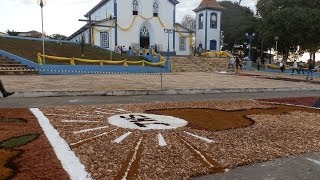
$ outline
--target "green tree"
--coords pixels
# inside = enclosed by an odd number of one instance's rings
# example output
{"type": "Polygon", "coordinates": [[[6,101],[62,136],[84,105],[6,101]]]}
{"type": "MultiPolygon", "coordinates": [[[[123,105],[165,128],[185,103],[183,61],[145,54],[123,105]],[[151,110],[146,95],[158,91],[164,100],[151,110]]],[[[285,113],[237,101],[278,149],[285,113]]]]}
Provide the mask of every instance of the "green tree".
{"type": "Polygon", "coordinates": [[[279,36],[278,51],[283,55],[283,59],[286,61],[290,52],[295,52],[300,45],[302,50],[308,50],[315,53],[318,48],[319,50],[319,42],[315,39],[319,39],[320,27],[319,23],[320,19],[320,1],[316,0],[276,0],[278,1],[270,0],[259,0],[257,4],[257,10],[258,14],[261,18],[261,22],[260,33],[263,37],[265,39],[270,42],[273,41],[274,37],[279,36]]]}
{"type": "Polygon", "coordinates": [[[50,37],[50,38],[58,40],[63,40],[67,39],[67,36],[66,36],[59,34],[52,34],[50,37]]]}
{"type": "Polygon", "coordinates": [[[12,31],[8,30],[6,31],[8,35],[13,36],[19,36],[17,35],[21,32],[17,32],[13,30],[12,31]]]}
{"type": "MultiPolygon", "coordinates": [[[[248,41],[245,35],[247,33],[252,33],[256,32],[257,19],[254,15],[254,12],[247,7],[244,7],[239,4],[240,3],[227,1],[223,1],[219,3],[225,8],[222,10],[221,29],[224,33],[224,49],[229,49],[229,50],[233,49],[234,45],[242,45],[246,42],[248,41]]],[[[252,42],[256,43],[256,40],[252,42]]]]}

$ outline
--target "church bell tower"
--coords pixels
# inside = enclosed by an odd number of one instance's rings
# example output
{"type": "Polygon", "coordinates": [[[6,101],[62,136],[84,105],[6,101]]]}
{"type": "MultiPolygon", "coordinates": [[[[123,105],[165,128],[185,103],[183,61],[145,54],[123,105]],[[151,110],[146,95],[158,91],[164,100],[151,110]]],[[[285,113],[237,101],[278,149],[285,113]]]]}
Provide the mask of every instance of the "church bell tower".
{"type": "Polygon", "coordinates": [[[215,0],[203,0],[197,8],[193,10],[196,14],[196,48],[200,47],[201,48],[205,51],[220,51],[221,33],[221,10],[224,8],[215,0]]]}

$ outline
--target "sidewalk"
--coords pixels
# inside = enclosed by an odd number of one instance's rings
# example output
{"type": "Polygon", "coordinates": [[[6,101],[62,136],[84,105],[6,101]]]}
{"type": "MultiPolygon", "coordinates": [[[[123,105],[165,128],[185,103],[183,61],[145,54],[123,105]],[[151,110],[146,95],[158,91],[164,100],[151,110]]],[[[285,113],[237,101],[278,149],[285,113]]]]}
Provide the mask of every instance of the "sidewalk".
{"type": "Polygon", "coordinates": [[[7,90],[16,92],[15,97],[35,97],[58,96],[67,96],[120,95],[136,95],[159,94],[193,94],[214,93],[237,92],[257,92],[280,91],[297,91],[301,90],[320,91],[320,77],[315,77],[314,81],[305,81],[303,76],[291,75],[278,73],[256,72],[250,72],[244,71],[239,74],[211,73],[204,73],[200,72],[194,73],[174,73],[162,75],[162,87],[161,84],[161,74],[106,74],[74,75],[26,76],[2,76],[1,78],[7,90]],[[294,81],[275,80],[274,78],[287,78],[294,79],[294,81]]]}

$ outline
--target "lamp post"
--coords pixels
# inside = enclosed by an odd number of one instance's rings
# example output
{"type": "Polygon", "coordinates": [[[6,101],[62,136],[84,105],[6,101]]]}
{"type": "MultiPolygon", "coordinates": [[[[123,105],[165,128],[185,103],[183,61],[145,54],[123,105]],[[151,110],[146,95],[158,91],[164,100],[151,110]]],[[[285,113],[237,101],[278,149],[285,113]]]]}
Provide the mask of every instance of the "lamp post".
{"type": "Polygon", "coordinates": [[[274,39],[276,43],[276,48],[275,46],[276,50],[276,62],[278,62],[278,45],[279,37],[277,36],[276,35],[274,39]]]}
{"type": "Polygon", "coordinates": [[[249,61],[247,61],[246,66],[247,64],[247,69],[250,70],[251,70],[252,66],[252,42],[255,36],[255,33],[252,33],[251,35],[248,33],[245,34],[247,38],[249,41],[249,50],[248,55],[249,61]]]}
{"type": "MultiPolygon", "coordinates": [[[[46,0],[37,0],[38,5],[41,7],[41,13],[42,29],[42,54],[45,55],[44,39],[45,38],[43,24],[43,8],[46,4],[46,0]]],[[[45,64],[45,57],[43,57],[43,64],[45,64]]]]}
{"type": "Polygon", "coordinates": [[[168,38],[167,53],[167,57],[166,64],[167,72],[170,72],[170,68],[169,70],[170,66],[170,62],[169,51],[169,47],[170,41],[169,40],[170,34],[172,34],[174,30],[172,29],[164,29],[164,32],[168,34],[168,38]]]}

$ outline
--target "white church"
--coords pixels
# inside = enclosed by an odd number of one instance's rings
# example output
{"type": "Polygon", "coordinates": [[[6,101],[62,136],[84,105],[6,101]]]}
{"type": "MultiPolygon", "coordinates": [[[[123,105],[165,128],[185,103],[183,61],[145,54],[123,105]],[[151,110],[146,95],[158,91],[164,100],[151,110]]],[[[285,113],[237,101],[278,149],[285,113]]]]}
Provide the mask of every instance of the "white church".
{"type": "Polygon", "coordinates": [[[192,54],[192,46],[200,47],[204,50],[211,51],[220,51],[221,8],[224,8],[215,0],[203,0],[198,7],[193,10],[196,14],[196,30],[195,32],[187,28],[176,22],[176,5],[180,2],[176,0],[103,0],[84,15],[86,24],[67,39],[80,42],[82,36],[86,42],[110,50],[114,50],[116,46],[124,46],[128,49],[129,46],[134,47],[136,49],[143,48],[156,47],[159,52],[167,52],[169,44],[169,52],[178,55],[188,55],[192,54]],[[194,35],[195,33],[195,44],[192,43],[194,35]]]}

